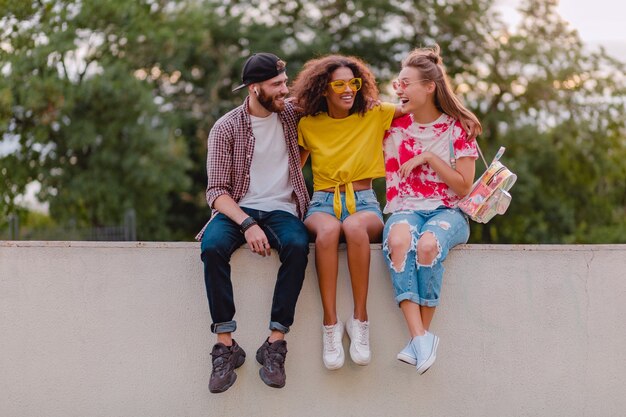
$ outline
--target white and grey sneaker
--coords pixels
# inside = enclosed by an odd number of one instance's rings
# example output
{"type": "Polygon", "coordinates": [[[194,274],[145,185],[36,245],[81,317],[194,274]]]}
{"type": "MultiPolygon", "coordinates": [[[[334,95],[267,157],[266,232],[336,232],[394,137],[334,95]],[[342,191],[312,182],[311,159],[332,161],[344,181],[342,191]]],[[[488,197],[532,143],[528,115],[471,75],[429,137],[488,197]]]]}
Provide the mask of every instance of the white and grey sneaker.
{"type": "Polygon", "coordinates": [[[416,336],[411,341],[411,345],[415,353],[417,359],[416,364],[416,368],[419,374],[425,373],[432,365],[435,361],[436,357],[436,352],[439,342],[439,338],[435,335],[427,331],[424,336],[416,336]]]}
{"type": "Polygon", "coordinates": [[[345,356],[342,343],[344,328],[343,324],[339,321],[334,325],[322,325],[323,337],[323,361],[326,368],[330,370],[335,370],[340,368],[344,365],[345,356]]]}
{"type": "Polygon", "coordinates": [[[370,363],[371,359],[371,354],[369,340],[369,322],[367,321],[362,322],[351,316],[346,325],[346,330],[351,340],[350,349],[350,355],[354,363],[361,365],[366,365],[370,363]]]}

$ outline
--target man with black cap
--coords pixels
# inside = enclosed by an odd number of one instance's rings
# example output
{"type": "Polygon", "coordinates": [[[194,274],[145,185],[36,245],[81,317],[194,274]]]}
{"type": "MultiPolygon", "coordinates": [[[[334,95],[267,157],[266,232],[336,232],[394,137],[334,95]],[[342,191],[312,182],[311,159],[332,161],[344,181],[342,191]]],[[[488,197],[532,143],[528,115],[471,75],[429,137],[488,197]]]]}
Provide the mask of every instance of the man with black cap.
{"type": "Polygon", "coordinates": [[[208,184],[206,193],[207,201],[212,210],[212,217],[197,237],[202,240],[201,253],[210,312],[212,317],[211,331],[217,335],[217,341],[212,350],[212,371],[209,384],[210,391],[216,393],[226,391],[236,381],[235,369],[242,365],[246,354],[231,336],[236,329],[235,309],[229,263],[232,253],[245,242],[251,251],[262,256],[269,256],[272,248],[277,249],[281,263],[275,285],[269,327],[270,335],[256,352],[256,359],[262,366],[259,372],[263,382],[272,387],[280,388],[285,385],[284,365],[287,349],[284,337],[294,320],[295,307],[302,285],[308,258],[308,233],[301,220],[306,212],[309,198],[301,171],[297,135],[297,125],[299,118],[292,103],[285,99],[288,93],[286,63],[271,53],[257,53],[247,59],[242,72],[242,84],[232,91],[248,88],[248,95],[242,105],[232,110],[217,121],[209,133],[207,164],[208,184]]]}

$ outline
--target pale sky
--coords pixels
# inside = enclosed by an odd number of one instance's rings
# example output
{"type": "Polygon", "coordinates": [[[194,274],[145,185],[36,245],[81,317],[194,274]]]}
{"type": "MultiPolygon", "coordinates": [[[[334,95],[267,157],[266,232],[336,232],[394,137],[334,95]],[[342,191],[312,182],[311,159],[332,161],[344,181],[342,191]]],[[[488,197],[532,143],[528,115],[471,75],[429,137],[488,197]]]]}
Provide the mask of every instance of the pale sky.
{"type": "Polygon", "coordinates": [[[595,0],[591,1],[581,0],[561,0],[558,9],[562,17],[573,25],[579,32],[583,40],[590,41],[621,41],[626,42],[626,26],[623,21],[626,16],[626,3],[621,0],[595,0]]]}
{"type": "MultiPolygon", "coordinates": [[[[626,25],[624,21],[626,16],[626,0],[560,0],[557,9],[562,18],[570,23],[578,32],[582,40],[591,47],[602,45],[612,55],[626,62],[626,25]]],[[[496,0],[495,5],[507,23],[514,24],[520,19],[516,9],[522,0],[496,0]]]]}

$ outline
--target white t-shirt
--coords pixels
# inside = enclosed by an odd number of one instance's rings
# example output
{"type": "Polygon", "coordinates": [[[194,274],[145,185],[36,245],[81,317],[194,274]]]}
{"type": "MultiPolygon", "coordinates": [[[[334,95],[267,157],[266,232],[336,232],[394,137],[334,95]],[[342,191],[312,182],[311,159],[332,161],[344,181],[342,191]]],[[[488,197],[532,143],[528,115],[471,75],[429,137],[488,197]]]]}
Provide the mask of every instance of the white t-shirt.
{"type": "Polygon", "coordinates": [[[294,191],[289,178],[288,152],[283,127],[276,113],[271,113],[268,117],[262,118],[250,115],[255,144],[250,171],[250,185],[247,193],[239,202],[239,206],[264,211],[282,210],[297,216],[297,210],[294,195],[294,191]]]}

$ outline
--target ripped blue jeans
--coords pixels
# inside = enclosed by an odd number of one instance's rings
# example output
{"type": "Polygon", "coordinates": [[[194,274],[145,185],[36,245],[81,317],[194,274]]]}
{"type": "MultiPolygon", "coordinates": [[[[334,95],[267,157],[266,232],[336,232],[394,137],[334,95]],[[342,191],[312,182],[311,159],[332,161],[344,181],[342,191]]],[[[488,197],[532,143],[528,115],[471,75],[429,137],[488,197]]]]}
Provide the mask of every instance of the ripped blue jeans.
{"type": "Polygon", "coordinates": [[[433,307],[438,305],[444,269],[442,263],[446,258],[450,249],[459,244],[466,243],[469,237],[469,225],[467,217],[457,208],[452,209],[441,206],[433,210],[407,211],[398,212],[391,215],[386,222],[383,233],[383,252],[390,271],[395,294],[395,298],[398,305],[401,301],[408,300],[423,306],[433,307]],[[401,266],[394,266],[391,261],[388,240],[389,234],[395,225],[401,223],[408,224],[411,232],[411,243],[407,254],[401,266]],[[437,240],[438,253],[432,263],[428,265],[421,264],[417,256],[417,243],[422,234],[431,232],[437,240]]]}

